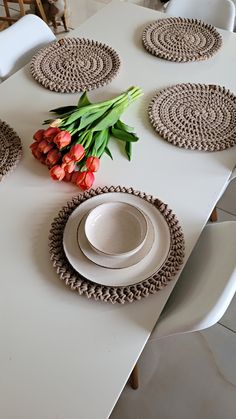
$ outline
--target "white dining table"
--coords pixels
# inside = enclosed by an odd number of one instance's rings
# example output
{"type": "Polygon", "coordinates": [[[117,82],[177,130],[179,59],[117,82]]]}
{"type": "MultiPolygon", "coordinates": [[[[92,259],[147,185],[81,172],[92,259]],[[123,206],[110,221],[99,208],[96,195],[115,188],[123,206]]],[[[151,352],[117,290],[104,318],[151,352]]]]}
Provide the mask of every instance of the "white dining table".
{"type": "MultiPolygon", "coordinates": [[[[72,184],[55,182],[51,180],[45,167],[33,159],[28,147],[32,141],[33,134],[49,116],[48,111],[53,108],[77,103],[80,94],[61,94],[47,90],[33,80],[28,65],[0,85],[0,118],[8,123],[20,136],[23,146],[23,157],[16,170],[0,183],[0,253],[1,257],[0,290],[0,419],[104,419],[108,418],[166,303],[178,279],[179,274],[163,289],[155,294],[135,302],[122,305],[99,302],[91,300],[72,291],[61,282],[50,260],[48,245],[48,235],[52,221],[64,204],[81,191],[72,184]]],[[[112,2],[68,35],[75,37],[85,37],[103,42],[113,47],[121,57],[122,65],[119,74],[110,84],[88,93],[92,101],[99,101],[113,97],[133,85],[141,86],[144,96],[129,107],[122,119],[135,128],[140,139],[133,148],[132,162],[127,160],[117,142],[113,141],[111,148],[114,158],[113,162],[108,156],[103,156],[101,167],[96,175],[94,187],[121,185],[145,192],[161,199],[174,211],[183,229],[186,249],[184,258],[186,262],[227,182],[236,161],[236,147],[220,152],[206,152],[186,150],[171,145],[155,133],[148,119],[147,108],[152,97],[160,89],[179,83],[204,83],[223,85],[236,94],[236,34],[220,30],[223,38],[223,46],[215,56],[206,61],[180,64],[166,61],[153,56],[143,48],[141,39],[144,27],[155,19],[164,18],[164,14],[128,3],[112,2]]]]}

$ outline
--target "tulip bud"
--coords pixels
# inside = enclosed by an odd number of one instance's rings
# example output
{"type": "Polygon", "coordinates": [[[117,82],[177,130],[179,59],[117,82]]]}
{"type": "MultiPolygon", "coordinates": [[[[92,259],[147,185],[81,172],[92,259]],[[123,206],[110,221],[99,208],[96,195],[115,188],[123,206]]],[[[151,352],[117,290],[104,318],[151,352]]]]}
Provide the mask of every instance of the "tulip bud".
{"type": "Polygon", "coordinates": [[[40,160],[43,154],[42,152],[38,150],[38,144],[39,143],[35,142],[31,144],[30,147],[32,153],[34,157],[38,160],[40,160]]]}
{"type": "Polygon", "coordinates": [[[46,165],[46,156],[43,154],[39,159],[39,160],[42,164],[46,165]]]}
{"type": "Polygon", "coordinates": [[[66,182],[71,182],[72,178],[72,173],[65,173],[65,176],[63,180],[66,182]]]}
{"type": "Polygon", "coordinates": [[[73,161],[71,162],[66,164],[62,164],[62,166],[65,172],[68,173],[72,173],[74,171],[75,167],[75,163],[73,161]]]}
{"type": "Polygon", "coordinates": [[[68,154],[72,161],[73,160],[77,162],[79,162],[83,158],[85,154],[85,150],[83,146],[80,144],[75,144],[75,145],[71,147],[70,152],[69,150],[68,154]]]}
{"type": "Polygon", "coordinates": [[[39,142],[43,140],[43,136],[45,131],[44,129],[39,129],[41,130],[36,131],[33,136],[33,139],[37,142],[39,142]]]}
{"type": "Polygon", "coordinates": [[[62,159],[63,163],[66,164],[73,162],[73,160],[70,156],[69,152],[65,154],[62,159]]]}
{"type": "Polygon", "coordinates": [[[56,180],[61,181],[65,176],[65,172],[63,168],[59,165],[57,165],[53,166],[50,170],[50,175],[53,180],[56,180]]]}
{"type": "Polygon", "coordinates": [[[50,150],[47,155],[45,163],[49,166],[54,165],[58,162],[61,156],[61,154],[56,148],[51,150],[50,150]]]}
{"type": "Polygon", "coordinates": [[[43,140],[38,143],[38,150],[43,153],[46,154],[54,147],[53,143],[49,143],[45,140],[43,140]]]}
{"type": "Polygon", "coordinates": [[[60,149],[65,147],[70,144],[71,140],[71,134],[67,131],[61,131],[54,137],[53,141],[57,146],[60,149]]]}
{"type": "Polygon", "coordinates": [[[49,127],[48,129],[44,131],[43,138],[49,142],[52,142],[54,138],[61,130],[59,128],[53,127],[49,127]]]}
{"type": "Polygon", "coordinates": [[[51,123],[50,122],[50,127],[55,127],[53,128],[58,127],[59,127],[62,121],[62,119],[59,119],[59,118],[55,120],[51,123]]]}
{"type": "Polygon", "coordinates": [[[95,178],[93,173],[89,171],[85,171],[83,172],[79,172],[79,173],[76,179],[76,185],[80,187],[81,189],[86,190],[88,189],[93,185],[94,181],[95,178]]]}
{"type": "Polygon", "coordinates": [[[76,184],[78,176],[80,172],[78,171],[74,172],[73,171],[71,178],[71,182],[75,184],[76,184]]]}
{"type": "Polygon", "coordinates": [[[96,172],[99,168],[100,164],[100,159],[96,157],[92,156],[89,156],[86,161],[86,163],[85,163],[88,170],[92,172],[96,172]]]}

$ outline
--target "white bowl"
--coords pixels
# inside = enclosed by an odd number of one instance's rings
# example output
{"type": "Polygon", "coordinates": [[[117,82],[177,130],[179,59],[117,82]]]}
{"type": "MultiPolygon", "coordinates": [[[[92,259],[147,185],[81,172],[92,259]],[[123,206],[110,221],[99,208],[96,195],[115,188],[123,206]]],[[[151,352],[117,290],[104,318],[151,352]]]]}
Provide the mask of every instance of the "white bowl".
{"type": "Polygon", "coordinates": [[[84,228],[85,230],[85,234],[90,245],[95,251],[102,255],[121,257],[131,255],[137,252],[143,245],[147,236],[148,226],[145,216],[139,209],[132,205],[121,202],[107,202],[96,207],[89,213],[86,219],[84,228]]]}

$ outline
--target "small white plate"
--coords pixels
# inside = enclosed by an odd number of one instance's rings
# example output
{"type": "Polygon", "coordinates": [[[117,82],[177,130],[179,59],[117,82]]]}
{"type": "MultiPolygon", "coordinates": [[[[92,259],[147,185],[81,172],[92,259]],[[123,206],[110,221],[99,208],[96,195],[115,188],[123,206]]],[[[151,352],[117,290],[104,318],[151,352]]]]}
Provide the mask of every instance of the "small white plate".
{"type": "Polygon", "coordinates": [[[89,212],[83,224],[85,235],[91,247],[97,252],[103,256],[110,256],[122,259],[135,253],[142,247],[147,236],[147,222],[143,213],[136,207],[127,203],[114,201],[101,204],[89,212]]]}
{"type": "Polygon", "coordinates": [[[148,254],[152,247],[154,240],[154,228],[149,217],[145,216],[147,224],[147,235],[143,245],[136,253],[127,255],[122,257],[122,258],[114,256],[109,256],[102,254],[97,253],[90,245],[86,237],[85,230],[85,226],[87,215],[85,215],[82,219],[79,225],[78,230],[78,243],[80,248],[86,257],[98,265],[108,268],[119,269],[127,267],[132,266],[139,262],[148,254]]]}
{"type": "Polygon", "coordinates": [[[160,269],[167,257],[170,249],[170,231],[165,219],[159,211],[151,204],[139,197],[126,193],[116,192],[114,193],[105,193],[86,200],[75,209],[69,217],[64,230],[63,243],[65,253],[68,260],[77,272],[87,279],[99,284],[109,286],[126,286],[138,283],[148,278],[160,269]],[[86,213],[100,204],[106,202],[118,201],[126,202],[136,206],[150,218],[154,228],[154,243],[149,253],[138,263],[129,267],[121,269],[112,269],[99,266],[88,259],[83,253],[79,247],[77,237],[78,226],[83,217],[86,213]]]}

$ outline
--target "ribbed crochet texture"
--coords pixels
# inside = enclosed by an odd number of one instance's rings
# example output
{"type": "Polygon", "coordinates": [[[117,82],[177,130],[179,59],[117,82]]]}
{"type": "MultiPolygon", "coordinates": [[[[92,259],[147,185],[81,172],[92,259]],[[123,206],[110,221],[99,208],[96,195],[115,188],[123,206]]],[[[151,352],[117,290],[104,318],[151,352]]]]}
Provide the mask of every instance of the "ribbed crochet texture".
{"type": "Polygon", "coordinates": [[[231,147],[236,144],[236,96],[226,88],[216,85],[190,84],[180,84],[164,89],[155,95],[150,104],[148,110],[150,121],[156,131],[166,140],[176,146],[192,150],[213,151],[220,151],[231,147]]]}
{"type": "Polygon", "coordinates": [[[143,44],[147,51],[156,56],[171,61],[183,62],[205,60],[213,56],[218,51],[222,44],[222,37],[214,27],[208,24],[195,19],[179,18],[168,18],[155,21],[147,26],[144,31],[142,38],[143,44]]]}
{"type": "Polygon", "coordinates": [[[22,147],[20,139],[14,130],[5,122],[0,120],[0,181],[15,168],[19,161],[22,155],[22,147]]]}
{"type": "Polygon", "coordinates": [[[110,47],[97,41],[81,38],[65,38],[53,43],[39,51],[31,60],[30,68],[32,75],[41,85],[50,90],[65,93],[72,93],[82,91],[89,91],[107,85],[117,74],[120,68],[121,61],[116,51],[110,47]]]}

